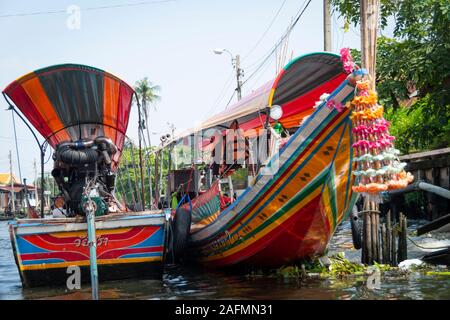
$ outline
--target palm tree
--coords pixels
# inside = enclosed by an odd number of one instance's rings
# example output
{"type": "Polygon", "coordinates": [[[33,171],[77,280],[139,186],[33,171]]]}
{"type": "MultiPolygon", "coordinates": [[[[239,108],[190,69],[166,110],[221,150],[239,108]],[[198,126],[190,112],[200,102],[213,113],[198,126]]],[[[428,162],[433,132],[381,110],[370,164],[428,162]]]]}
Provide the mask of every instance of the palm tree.
{"type": "MultiPolygon", "coordinates": [[[[135,90],[143,111],[145,124],[143,125],[146,129],[149,148],[151,144],[149,128],[149,121],[148,117],[149,113],[149,105],[153,104],[161,99],[157,92],[161,91],[159,86],[154,84],[148,80],[148,77],[144,77],[143,79],[137,81],[134,88],[135,90]]],[[[151,210],[153,206],[152,195],[153,191],[152,189],[151,166],[150,164],[149,169],[149,175],[150,206],[151,210]]]]}
{"type": "Polygon", "coordinates": [[[143,109],[145,120],[147,123],[148,115],[148,105],[159,101],[162,98],[157,94],[160,90],[160,86],[154,84],[148,80],[148,77],[144,77],[143,79],[137,81],[134,88],[141,103],[143,109]]]}

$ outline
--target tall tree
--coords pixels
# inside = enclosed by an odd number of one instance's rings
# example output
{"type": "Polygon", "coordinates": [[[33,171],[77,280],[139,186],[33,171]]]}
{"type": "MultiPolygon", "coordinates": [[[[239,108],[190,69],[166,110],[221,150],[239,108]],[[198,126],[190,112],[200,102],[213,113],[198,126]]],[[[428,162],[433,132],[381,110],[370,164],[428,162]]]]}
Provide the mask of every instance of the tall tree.
{"type": "MultiPolygon", "coordinates": [[[[139,80],[135,83],[135,90],[143,111],[144,119],[145,123],[141,123],[142,129],[145,127],[147,135],[147,140],[149,149],[151,150],[151,142],[149,126],[149,107],[153,104],[161,99],[159,95],[160,88],[158,85],[154,85],[151,81],[148,80],[148,77],[144,77],[143,79],[139,80]]],[[[150,209],[154,208],[153,207],[153,191],[151,175],[151,164],[149,167],[150,172],[148,176],[149,178],[150,205],[150,209]]],[[[146,158],[146,162],[150,161],[149,160],[148,155],[146,158]]]]}
{"type": "MultiPolygon", "coordinates": [[[[380,29],[393,25],[393,38],[380,37],[378,41],[377,66],[377,88],[379,95],[379,101],[387,107],[388,116],[395,120],[398,113],[407,116],[411,113],[415,113],[415,117],[419,122],[414,124],[414,128],[399,128],[393,122],[393,131],[399,129],[397,138],[401,140],[399,145],[404,152],[446,146],[450,146],[450,65],[449,61],[450,53],[450,0],[381,0],[381,6],[380,29]],[[407,112],[396,110],[407,100],[409,107],[407,112]],[[390,105],[395,110],[390,110],[390,105]]],[[[331,0],[331,4],[334,10],[345,19],[346,23],[351,23],[356,26],[359,22],[359,0],[331,0]]],[[[401,119],[403,124],[410,123],[407,119],[401,119]]]]}

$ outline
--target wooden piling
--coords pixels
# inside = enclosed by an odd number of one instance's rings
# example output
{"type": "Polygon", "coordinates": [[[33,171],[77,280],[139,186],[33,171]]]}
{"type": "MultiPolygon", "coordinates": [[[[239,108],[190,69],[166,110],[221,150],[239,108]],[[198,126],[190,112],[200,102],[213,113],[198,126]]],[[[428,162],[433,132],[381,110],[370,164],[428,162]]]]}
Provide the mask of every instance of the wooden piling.
{"type": "Polygon", "coordinates": [[[407,259],[407,220],[406,216],[401,213],[400,216],[400,226],[399,243],[398,260],[399,262],[407,259]]]}
{"type": "Polygon", "coordinates": [[[367,264],[367,250],[366,246],[367,232],[366,213],[364,213],[362,217],[363,221],[362,235],[361,254],[361,263],[363,264],[367,264]]]}
{"type": "Polygon", "coordinates": [[[402,249],[403,247],[402,242],[403,236],[402,238],[403,224],[403,213],[401,212],[399,213],[398,222],[398,234],[397,253],[397,261],[399,262],[403,261],[402,249]]]}
{"type": "Polygon", "coordinates": [[[381,261],[381,250],[380,227],[380,223],[379,212],[373,212],[373,213],[375,220],[375,233],[374,237],[376,242],[376,260],[379,264],[381,261]]]}
{"type": "Polygon", "coordinates": [[[365,263],[368,264],[372,264],[373,262],[372,240],[372,231],[371,216],[370,211],[366,211],[365,214],[365,221],[366,229],[365,227],[366,233],[365,242],[364,246],[366,251],[365,254],[366,259],[365,263]]]}
{"type": "Polygon", "coordinates": [[[376,232],[377,234],[376,225],[376,219],[375,214],[374,212],[370,212],[371,224],[371,235],[372,253],[372,262],[377,260],[377,241],[376,232]]]}
{"type": "Polygon", "coordinates": [[[392,262],[391,252],[392,238],[391,216],[391,212],[389,209],[386,216],[386,245],[387,253],[386,257],[387,261],[385,263],[391,264],[392,262]]]}
{"type": "Polygon", "coordinates": [[[386,223],[383,223],[381,227],[381,233],[382,251],[382,257],[381,261],[383,264],[387,264],[389,263],[388,252],[388,245],[387,234],[386,223]]]}
{"type": "Polygon", "coordinates": [[[399,230],[398,235],[398,245],[397,243],[398,248],[397,254],[398,260],[396,261],[400,262],[404,260],[404,256],[403,251],[404,247],[403,243],[404,235],[403,237],[404,225],[403,227],[404,221],[404,217],[402,212],[400,212],[399,215],[399,220],[398,218],[399,223],[398,230],[399,230]]]}
{"type": "Polygon", "coordinates": [[[391,236],[391,258],[392,260],[391,265],[393,266],[397,266],[397,253],[396,242],[396,238],[398,233],[396,229],[397,229],[397,225],[395,224],[394,224],[391,230],[392,231],[391,236]]]}

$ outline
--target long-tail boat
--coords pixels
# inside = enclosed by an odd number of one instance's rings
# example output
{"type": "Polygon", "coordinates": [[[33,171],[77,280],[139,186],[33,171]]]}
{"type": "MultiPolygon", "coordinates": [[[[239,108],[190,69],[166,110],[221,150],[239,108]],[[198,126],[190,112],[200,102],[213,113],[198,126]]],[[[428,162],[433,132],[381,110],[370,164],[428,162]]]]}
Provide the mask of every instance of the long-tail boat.
{"type": "MultiPolygon", "coordinates": [[[[199,148],[199,154],[210,154],[216,139],[206,138],[198,133],[214,129],[224,136],[230,128],[243,130],[245,144],[241,144],[240,150],[245,149],[244,161],[239,164],[235,161],[230,165],[221,160],[217,165],[194,159],[187,168],[169,167],[168,194],[173,194],[171,207],[174,215],[174,230],[184,229],[190,221],[189,238],[186,244],[176,243],[184,240],[175,238],[172,251],[180,256],[185,254],[208,266],[231,266],[244,265],[273,267],[295,262],[303,258],[322,255],[337,226],[350,212],[357,196],[352,192],[353,178],[352,124],[350,118],[350,109],[344,105],[353,98],[356,81],[366,74],[360,69],[350,74],[346,73],[339,55],[328,53],[313,53],[296,58],[283,68],[276,78],[217,115],[203,122],[200,126],[186,131],[171,142],[166,143],[158,152],[177,150],[177,146],[184,143],[199,148]],[[261,138],[260,132],[267,137],[269,147],[280,143],[281,149],[269,150],[267,159],[250,165],[248,161],[249,138],[261,138]],[[245,166],[251,182],[236,196],[234,176],[245,166]]],[[[223,145],[232,144],[229,154],[239,150],[236,140],[230,140],[223,145]]]]}
{"type": "MultiPolygon", "coordinates": [[[[40,146],[42,160],[47,145],[52,146],[54,164],[52,175],[60,191],[52,203],[52,217],[44,217],[44,206],[42,205],[41,217],[33,215],[26,219],[17,219],[10,224],[10,234],[14,255],[23,285],[31,286],[64,284],[70,275],[67,267],[80,267],[82,281],[89,280],[90,252],[89,247],[94,244],[88,242],[86,215],[89,210],[95,213],[96,239],[96,255],[100,281],[133,277],[161,276],[166,239],[166,216],[160,211],[144,211],[142,206],[132,211],[115,195],[115,183],[125,141],[134,90],[126,83],[112,74],[89,66],[74,64],[63,64],[36,70],[16,80],[3,90],[3,94],[10,106],[30,127],[34,127],[45,140],[40,146]]],[[[41,187],[41,200],[44,191],[41,187]]]]}

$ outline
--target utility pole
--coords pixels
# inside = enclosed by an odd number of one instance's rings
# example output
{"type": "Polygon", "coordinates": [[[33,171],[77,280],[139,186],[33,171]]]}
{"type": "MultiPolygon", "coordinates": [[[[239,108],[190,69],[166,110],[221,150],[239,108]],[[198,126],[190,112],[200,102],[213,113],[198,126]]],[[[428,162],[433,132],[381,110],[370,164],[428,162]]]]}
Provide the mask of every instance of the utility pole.
{"type": "Polygon", "coordinates": [[[240,68],[240,55],[236,55],[236,56],[234,59],[235,65],[234,65],[236,73],[237,85],[236,92],[237,90],[237,97],[238,101],[241,100],[241,95],[242,81],[239,79],[244,75],[243,71],[244,70],[240,68]]]}
{"type": "Polygon", "coordinates": [[[360,21],[361,41],[361,64],[362,68],[367,69],[371,79],[371,88],[375,90],[376,66],[377,38],[378,23],[380,3],[380,0],[360,0],[360,15],[361,23],[360,21]]]}
{"type": "Polygon", "coordinates": [[[324,36],[324,51],[331,52],[332,50],[331,28],[331,20],[330,5],[329,0],[323,0],[323,22],[324,28],[323,26],[324,36]]]}
{"type": "Polygon", "coordinates": [[[37,210],[38,206],[39,197],[38,199],[37,177],[37,167],[36,160],[35,158],[33,162],[34,174],[34,179],[35,197],[35,207],[37,210]]]}
{"type": "Polygon", "coordinates": [[[9,154],[10,173],[11,195],[11,199],[12,209],[13,216],[15,216],[15,210],[16,212],[15,205],[15,198],[14,185],[12,161],[12,154],[10,149],[9,154]]]}
{"type": "Polygon", "coordinates": [[[225,49],[216,49],[215,48],[214,53],[219,55],[223,53],[223,52],[227,52],[230,56],[232,61],[232,65],[235,70],[236,74],[237,85],[236,90],[237,92],[237,96],[238,102],[241,98],[241,93],[242,83],[241,79],[244,75],[244,71],[240,66],[240,55],[233,56],[233,55],[229,50],[225,49]]]}

